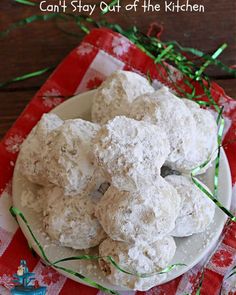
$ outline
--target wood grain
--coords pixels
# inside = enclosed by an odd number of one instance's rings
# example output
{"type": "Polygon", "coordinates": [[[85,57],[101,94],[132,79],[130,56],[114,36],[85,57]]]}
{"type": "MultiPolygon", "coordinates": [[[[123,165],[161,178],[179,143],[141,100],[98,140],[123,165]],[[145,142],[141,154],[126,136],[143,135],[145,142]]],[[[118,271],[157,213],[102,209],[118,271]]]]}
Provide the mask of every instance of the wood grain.
{"type": "MultiPolygon", "coordinates": [[[[228,65],[236,64],[236,0],[228,0],[223,2],[219,0],[194,1],[200,3],[204,3],[206,10],[204,14],[198,13],[165,13],[164,11],[153,13],[144,13],[141,8],[136,12],[131,12],[111,13],[106,16],[108,20],[118,23],[126,28],[135,25],[145,32],[148,30],[150,23],[157,22],[164,26],[163,40],[176,40],[184,46],[197,48],[208,53],[212,53],[217,47],[223,43],[228,43],[228,48],[221,57],[221,60],[228,65]]],[[[9,35],[4,38],[0,39],[0,83],[7,80],[20,75],[54,65],[56,66],[71,50],[79,44],[83,36],[73,22],[49,21],[47,22],[36,22],[18,29],[12,31],[9,35]],[[64,33],[62,29],[69,32],[77,33],[77,37],[64,33]]],[[[49,74],[47,73],[42,76],[12,85],[0,90],[0,139],[12,124],[36,91],[44,82],[47,78],[49,74]]],[[[38,7],[34,7],[24,6],[9,0],[0,0],[0,31],[4,30],[11,24],[19,20],[32,15],[40,13],[38,7]]],[[[236,97],[236,81],[229,76],[216,68],[212,68],[209,73],[231,96],[236,97]]],[[[97,3],[100,1],[95,0],[87,1],[83,3],[97,3]]],[[[124,5],[131,2],[130,0],[123,0],[124,5]]],[[[151,1],[163,4],[164,0],[155,1],[151,1]]],[[[97,13],[94,18],[99,18],[97,13]]]]}

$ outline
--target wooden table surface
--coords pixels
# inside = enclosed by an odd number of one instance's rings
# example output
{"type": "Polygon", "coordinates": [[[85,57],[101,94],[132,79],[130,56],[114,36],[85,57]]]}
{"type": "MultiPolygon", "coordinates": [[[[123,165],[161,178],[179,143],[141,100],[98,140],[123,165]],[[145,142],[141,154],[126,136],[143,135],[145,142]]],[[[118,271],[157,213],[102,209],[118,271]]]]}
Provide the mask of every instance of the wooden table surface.
{"type": "MultiPolygon", "coordinates": [[[[195,2],[205,4],[205,13],[175,13],[167,12],[145,13],[140,9],[136,12],[131,12],[111,13],[107,16],[108,20],[121,24],[124,27],[135,25],[146,33],[151,22],[157,22],[164,26],[163,40],[176,40],[184,46],[197,48],[207,53],[212,53],[217,47],[226,42],[229,46],[220,59],[229,66],[236,64],[236,0],[230,0],[224,1],[218,0],[200,0],[195,2]]],[[[57,65],[72,49],[78,45],[83,36],[72,22],[60,23],[56,21],[48,21],[46,22],[36,22],[18,29],[14,30],[7,36],[0,39],[0,83],[9,79],[53,65],[57,65]],[[65,34],[64,30],[76,32],[78,36],[77,37],[65,34]]],[[[3,89],[0,89],[0,138],[4,135],[36,92],[48,77],[49,73],[43,75],[23,82],[13,84],[3,89]]],[[[16,3],[12,0],[0,0],[0,31],[4,30],[11,24],[19,20],[31,15],[40,13],[38,7],[34,7],[26,6],[16,3]]],[[[225,90],[231,96],[236,98],[236,80],[227,74],[214,67],[209,73],[213,79],[217,81],[225,90]]],[[[98,3],[98,0],[86,1],[83,3],[98,3]]],[[[124,3],[132,2],[129,0],[123,0],[124,3]]],[[[161,0],[158,3],[164,2],[161,0]]]]}

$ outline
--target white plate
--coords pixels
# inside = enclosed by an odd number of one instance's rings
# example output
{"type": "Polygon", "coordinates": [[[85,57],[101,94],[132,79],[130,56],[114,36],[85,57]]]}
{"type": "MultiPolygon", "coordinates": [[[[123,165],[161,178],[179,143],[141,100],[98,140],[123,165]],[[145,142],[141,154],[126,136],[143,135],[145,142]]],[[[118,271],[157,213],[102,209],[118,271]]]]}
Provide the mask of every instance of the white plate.
{"type": "MultiPolygon", "coordinates": [[[[221,233],[227,217],[217,207],[214,220],[207,231],[201,234],[197,234],[187,238],[181,238],[175,239],[177,244],[177,250],[174,258],[171,263],[183,263],[187,265],[179,268],[169,273],[165,282],[169,281],[177,277],[187,271],[199,262],[207,253],[217,241],[221,233]]],[[[45,248],[47,255],[51,261],[66,257],[83,254],[85,251],[76,251],[69,248],[59,246],[54,244],[46,237],[41,228],[42,223],[40,214],[36,214],[30,209],[21,205],[21,194],[24,189],[30,189],[34,192],[38,187],[28,182],[21,174],[16,163],[13,180],[13,204],[23,212],[37,237],[40,242],[45,248]]],[[[90,121],[91,102],[94,92],[93,90],[70,99],[53,110],[53,113],[57,114],[63,119],[82,118],[90,121]]],[[[99,283],[109,288],[115,289],[120,291],[125,289],[118,286],[113,286],[108,283],[97,266],[97,262],[93,261],[71,261],[60,264],[63,266],[68,267],[89,277],[99,283]],[[91,264],[93,267],[87,267],[91,264]]],[[[219,192],[219,199],[226,208],[230,208],[231,198],[231,177],[228,162],[225,154],[222,148],[222,155],[220,163],[219,192]]],[[[19,223],[24,235],[37,253],[42,256],[26,228],[19,218],[19,223]]],[[[201,179],[212,189],[213,187],[213,177],[214,169],[210,168],[207,172],[201,179]]],[[[81,282],[79,279],[64,272],[60,271],[64,275],[76,281],[81,282]]]]}

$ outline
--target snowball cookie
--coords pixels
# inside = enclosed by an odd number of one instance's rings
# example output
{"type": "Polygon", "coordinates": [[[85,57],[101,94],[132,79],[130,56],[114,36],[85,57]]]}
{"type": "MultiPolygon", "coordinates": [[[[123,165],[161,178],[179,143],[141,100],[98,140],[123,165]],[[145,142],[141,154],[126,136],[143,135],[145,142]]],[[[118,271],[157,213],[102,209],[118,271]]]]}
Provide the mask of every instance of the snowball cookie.
{"type": "Polygon", "coordinates": [[[131,190],[136,188],[144,182],[153,182],[160,174],[160,168],[164,163],[169,152],[169,144],[166,133],[160,128],[146,122],[138,121],[121,116],[111,120],[101,128],[94,139],[93,151],[97,162],[97,165],[103,169],[110,182],[121,189],[131,190]]]}
{"type": "Polygon", "coordinates": [[[51,114],[44,114],[41,119],[38,123],[33,129],[27,138],[22,145],[19,157],[19,168],[21,172],[28,180],[32,182],[40,185],[44,185],[48,183],[43,166],[41,153],[43,148],[44,149],[46,137],[47,137],[49,133],[64,123],[57,115],[51,114]]]}
{"type": "Polygon", "coordinates": [[[133,242],[139,240],[144,240],[148,242],[153,242],[161,236],[166,235],[174,229],[176,219],[179,214],[180,204],[180,198],[176,190],[163,179],[160,176],[156,184],[149,187],[144,186],[142,190],[132,192],[119,190],[115,186],[110,186],[97,205],[95,210],[95,214],[108,236],[114,240],[129,242],[133,242]]]}
{"type": "MultiPolygon", "coordinates": [[[[208,226],[213,220],[215,211],[215,204],[193,183],[190,177],[172,175],[166,177],[165,180],[175,187],[181,198],[181,207],[179,215],[176,221],[175,230],[170,234],[177,237],[182,237],[189,236],[196,233],[204,232],[208,226]]],[[[202,182],[201,185],[208,189],[210,191],[202,182]]]]}
{"type": "Polygon", "coordinates": [[[45,173],[49,181],[53,184],[63,188],[66,195],[75,195],[81,191],[83,191],[91,180],[92,180],[95,169],[91,152],[91,141],[99,129],[100,127],[96,124],[80,119],[76,119],[72,120],[68,120],[59,128],[50,134],[47,139],[45,152],[43,154],[45,173]]]}
{"type": "Polygon", "coordinates": [[[190,157],[186,161],[188,165],[196,167],[200,165],[210,158],[211,160],[207,166],[201,171],[203,174],[215,159],[217,155],[217,149],[218,145],[217,140],[217,131],[218,129],[216,121],[210,111],[202,108],[195,102],[188,99],[183,99],[183,101],[188,108],[189,108],[193,115],[196,122],[197,128],[195,144],[195,148],[190,155],[190,157]]]}
{"type": "MultiPolygon", "coordinates": [[[[176,247],[173,237],[164,237],[151,244],[149,244],[143,241],[135,244],[129,244],[112,240],[108,238],[101,243],[99,247],[99,256],[111,256],[119,266],[123,269],[133,273],[139,273],[139,274],[159,272],[171,264],[170,263],[175,253],[176,247]]],[[[154,275],[146,278],[142,278],[135,276],[123,273],[110,263],[108,259],[104,258],[99,260],[99,265],[109,281],[112,284],[125,287],[136,290],[145,291],[158,284],[162,283],[166,276],[166,274],[158,275],[154,275]]]]}
{"type": "Polygon", "coordinates": [[[94,214],[95,205],[88,194],[82,194],[72,197],[64,196],[63,190],[58,187],[51,188],[48,188],[45,194],[45,200],[43,224],[46,232],[52,239],[58,241],[63,246],[70,247],[74,249],[85,249],[96,246],[103,240],[105,239],[106,235],[94,214]]]}
{"type": "Polygon", "coordinates": [[[173,168],[180,171],[190,170],[196,167],[189,167],[184,165],[186,161],[191,155],[195,147],[196,127],[196,123],[191,112],[182,100],[169,91],[167,87],[163,87],[159,90],[150,94],[145,94],[135,99],[130,112],[130,117],[134,118],[138,120],[143,120],[154,124],[166,132],[168,136],[170,145],[170,153],[167,158],[166,165],[169,165],[173,168]]]}
{"type": "Polygon", "coordinates": [[[150,84],[147,79],[133,72],[125,71],[120,70],[114,73],[109,77],[105,80],[95,93],[92,106],[92,121],[103,124],[107,122],[110,119],[118,115],[127,115],[130,105],[135,98],[140,95],[149,92],[154,92],[154,88],[150,84]]]}

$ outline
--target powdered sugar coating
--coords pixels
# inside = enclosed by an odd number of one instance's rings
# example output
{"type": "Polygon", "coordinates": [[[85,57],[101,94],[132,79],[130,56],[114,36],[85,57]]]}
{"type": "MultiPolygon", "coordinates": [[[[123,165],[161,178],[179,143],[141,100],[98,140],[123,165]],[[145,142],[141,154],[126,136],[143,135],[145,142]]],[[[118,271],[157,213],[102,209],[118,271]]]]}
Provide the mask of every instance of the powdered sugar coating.
{"type": "Polygon", "coordinates": [[[156,181],[155,180],[160,174],[160,168],[164,163],[169,152],[169,143],[165,132],[158,127],[148,123],[134,120],[122,116],[120,117],[116,117],[103,126],[97,134],[94,140],[93,150],[98,166],[102,168],[112,184],[122,189],[130,190],[137,189],[139,185],[144,183],[149,184],[156,181]]]}
{"type": "Polygon", "coordinates": [[[148,187],[143,187],[142,190],[132,192],[119,190],[115,186],[110,186],[97,205],[95,213],[108,236],[115,240],[127,242],[132,242],[140,240],[144,240],[149,242],[153,242],[161,236],[166,235],[174,229],[175,225],[175,221],[179,213],[180,203],[180,198],[176,190],[161,177],[159,175],[159,178],[155,185],[148,187]]]}
{"type": "MultiPolygon", "coordinates": [[[[149,273],[158,272],[167,267],[175,254],[176,246],[173,238],[169,237],[164,237],[151,244],[141,241],[135,244],[129,244],[112,240],[108,238],[101,243],[99,247],[99,252],[100,256],[111,256],[119,266],[128,271],[134,273],[149,273]]],[[[147,290],[156,285],[161,283],[166,278],[166,274],[158,275],[154,275],[146,278],[142,278],[135,276],[125,274],[113,266],[108,260],[104,258],[99,261],[100,266],[110,283],[120,286],[127,287],[131,289],[143,291],[147,290]]]]}
{"type": "Polygon", "coordinates": [[[96,134],[100,127],[96,124],[80,119],[76,119],[72,120],[67,120],[63,125],[48,136],[43,154],[43,161],[46,175],[50,183],[63,188],[66,195],[75,195],[84,190],[92,179],[96,168],[93,163],[93,159],[91,151],[91,140],[96,134]]]}
{"type": "Polygon", "coordinates": [[[156,92],[149,94],[145,94],[135,99],[130,112],[130,117],[134,118],[138,120],[143,120],[149,122],[158,126],[167,132],[170,145],[170,153],[167,159],[166,164],[174,165],[177,170],[182,170],[181,168],[182,162],[190,156],[194,147],[194,142],[196,131],[196,124],[192,114],[182,100],[169,91],[167,87],[163,87],[156,92]]]}
{"type": "Polygon", "coordinates": [[[58,241],[63,246],[70,247],[76,249],[85,249],[96,246],[106,237],[106,235],[94,214],[95,204],[89,194],[82,194],[72,197],[68,196],[64,196],[63,190],[58,187],[53,187],[45,190],[45,194],[44,217],[43,221],[45,230],[52,239],[58,241]]]}
{"type": "Polygon", "coordinates": [[[200,171],[203,173],[208,169],[211,164],[215,159],[217,155],[217,124],[215,119],[209,110],[201,108],[197,103],[188,99],[183,99],[183,101],[190,110],[193,115],[196,122],[197,127],[195,143],[195,148],[188,158],[186,160],[187,165],[195,168],[203,163],[209,159],[211,160],[204,170],[200,171]]]}
{"type": "Polygon", "coordinates": [[[47,180],[43,166],[42,157],[42,150],[45,146],[45,141],[50,132],[59,127],[65,122],[56,115],[52,114],[44,114],[41,119],[38,123],[33,129],[27,138],[22,145],[19,158],[19,168],[22,174],[30,181],[37,184],[44,185],[48,184],[48,180],[47,180]]]}
{"type": "MultiPolygon", "coordinates": [[[[181,198],[181,207],[179,215],[176,221],[175,230],[170,234],[177,237],[182,237],[189,236],[196,233],[200,233],[206,230],[206,229],[213,220],[215,211],[215,204],[193,183],[190,177],[173,175],[169,175],[164,179],[171,184],[176,189],[179,194],[181,198]]],[[[209,191],[210,191],[202,182],[201,185],[209,191]]]]}
{"type": "Polygon", "coordinates": [[[22,191],[21,198],[21,203],[22,207],[27,207],[33,210],[38,213],[42,213],[45,200],[45,191],[44,187],[42,188],[41,188],[36,192],[34,192],[28,188],[27,189],[22,191]]]}
{"type": "Polygon", "coordinates": [[[120,70],[114,73],[106,79],[98,89],[95,94],[93,101],[92,110],[92,121],[98,123],[103,124],[114,117],[120,115],[127,115],[130,107],[130,105],[135,98],[140,95],[149,92],[153,92],[154,88],[150,84],[147,79],[133,72],[125,71],[120,70]]]}

